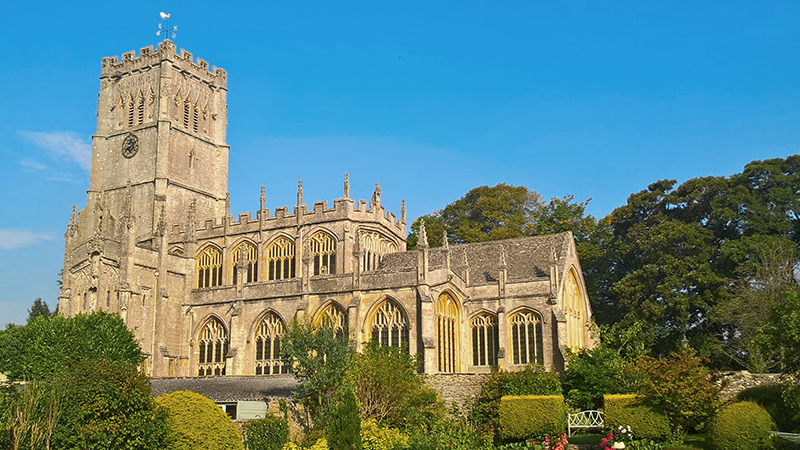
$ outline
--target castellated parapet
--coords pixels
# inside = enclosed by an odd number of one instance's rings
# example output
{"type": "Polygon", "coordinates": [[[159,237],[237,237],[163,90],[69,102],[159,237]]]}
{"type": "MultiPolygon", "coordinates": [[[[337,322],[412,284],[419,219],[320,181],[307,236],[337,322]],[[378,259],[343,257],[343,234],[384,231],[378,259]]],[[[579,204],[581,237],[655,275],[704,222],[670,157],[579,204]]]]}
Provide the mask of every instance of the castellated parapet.
{"type": "Polygon", "coordinates": [[[97,130],[93,138],[91,175],[86,207],[73,213],[65,235],[64,271],[58,311],[65,315],[102,310],[118,313],[140,341],[145,360],[144,371],[154,377],[272,376],[286,374],[289,366],[279,358],[281,336],[294,320],[326,324],[360,351],[368,341],[406,348],[420,358],[425,374],[488,373],[499,368],[518,370],[535,361],[557,369],[564,366],[567,350],[594,346],[590,308],[573,238],[570,233],[478,243],[429,248],[423,223],[416,250],[406,251],[407,220],[404,201],[397,216],[381,205],[381,190],[377,182],[371,200],[351,200],[347,173],[341,198],[305,204],[300,181],[296,205],[267,209],[263,187],[258,211],[231,215],[228,189],[227,74],[165,40],[157,46],[102,59],[97,130]]]}
{"type": "Polygon", "coordinates": [[[164,61],[169,61],[196,77],[223,89],[227,89],[227,73],[224,69],[214,66],[209,71],[209,63],[199,58],[195,63],[192,53],[182,49],[177,53],[175,44],[168,39],[158,44],[154,51],[152,46],[141,47],[137,58],[135,51],[125,52],[120,60],[115,56],[102,58],[101,78],[118,78],[127,73],[147,70],[160,64],[164,61]]]}

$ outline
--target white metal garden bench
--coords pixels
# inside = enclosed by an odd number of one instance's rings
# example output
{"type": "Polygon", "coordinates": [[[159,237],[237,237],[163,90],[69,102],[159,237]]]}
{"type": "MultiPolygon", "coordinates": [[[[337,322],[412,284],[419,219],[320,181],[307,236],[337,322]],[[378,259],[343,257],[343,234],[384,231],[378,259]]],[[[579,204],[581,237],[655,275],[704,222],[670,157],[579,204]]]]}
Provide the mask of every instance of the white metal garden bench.
{"type": "Polygon", "coordinates": [[[791,442],[800,444],[800,434],[791,433],[774,431],[770,431],[769,433],[779,438],[790,441],[791,442]]]}
{"type": "Polygon", "coordinates": [[[573,429],[582,428],[597,428],[602,429],[604,426],[604,416],[602,411],[592,410],[587,410],[572,414],[568,414],[568,436],[572,436],[573,429]]]}

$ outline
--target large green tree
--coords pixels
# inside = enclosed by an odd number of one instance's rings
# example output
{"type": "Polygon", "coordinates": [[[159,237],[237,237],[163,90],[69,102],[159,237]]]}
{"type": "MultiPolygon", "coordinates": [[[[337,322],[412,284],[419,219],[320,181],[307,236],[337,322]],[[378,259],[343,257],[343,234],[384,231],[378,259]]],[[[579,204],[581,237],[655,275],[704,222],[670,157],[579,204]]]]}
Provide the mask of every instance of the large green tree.
{"type": "Polygon", "coordinates": [[[678,349],[685,337],[719,367],[746,367],[758,371],[768,369],[777,362],[776,355],[763,354],[752,341],[755,331],[765,324],[770,308],[785,291],[796,286],[792,271],[797,263],[797,245],[800,240],[800,172],[800,154],[786,158],[751,162],[741,173],[726,177],[707,177],[691,179],[677,186],[675,180],[661,180],[630,196],[626,204],[616,209],[606,219],[611,231],[610,238],[596,242],[596,258],[582,261],[588,272],[586,277],[596,318],[607,331],[606,339],[619,343],[636,339],[642,341],[627,347],[663,355],[678,349]],[[633,326],[644,332],[630,337],[633,326]]]}

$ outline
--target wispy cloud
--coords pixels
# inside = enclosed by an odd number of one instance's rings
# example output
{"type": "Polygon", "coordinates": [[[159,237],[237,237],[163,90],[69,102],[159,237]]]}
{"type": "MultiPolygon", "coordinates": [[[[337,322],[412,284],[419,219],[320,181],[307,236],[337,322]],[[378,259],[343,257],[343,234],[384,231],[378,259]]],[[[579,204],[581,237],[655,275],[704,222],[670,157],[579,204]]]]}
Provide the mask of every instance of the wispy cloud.
{"type": "Polygon", "coordinates": [[[57,156],[75,161],[84,169],[89,170],[91,163],[92,144],[76,132],[38,132],[22,131],[20,133],[22,137],[40,147],[57,156]]]}
{"type": "Polygon", "coordinates": [[[46,169],[46,166],[35,160],[31,159],[24,159],[17,162],[21,165],[21,166],[28,169],[37,170],[41,170],[46,169]]]}
{"type": "Polygon", "coordinates": [[[27,230],[4,228],[6,229],[0,229],[0,250],[5,250],[26,247],[34,244],[40,241],[54,239],[54,235],[51,233],[39,233],[27,230]]]}

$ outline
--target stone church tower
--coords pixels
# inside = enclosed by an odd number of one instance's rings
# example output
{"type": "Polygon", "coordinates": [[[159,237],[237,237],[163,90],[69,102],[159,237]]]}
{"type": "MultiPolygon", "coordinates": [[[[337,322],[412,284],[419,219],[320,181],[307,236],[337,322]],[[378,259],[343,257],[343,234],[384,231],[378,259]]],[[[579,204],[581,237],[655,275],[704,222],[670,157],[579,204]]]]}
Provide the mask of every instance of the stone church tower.
{"type": "Polygon", "coordinates": [[[406,348],[421,358],[425,373],[481,373],[497,368],[518,370],[533,362],[556,368],[564,367],[566,349],[593,346],[590,308],[572,234],[568,233],[429,249],[423,226],[418,250],[406,251],[406,214],[404,201],[398,217],[383,206],[378,183],[370,200],[352,200],[346,175],[342,194],[330,208],[326,200],[306,205],[300,181],[295,206],[266,209],[263,187],[259,211],[231,216],[227,188],[229,149],[225,141],[227,73],[177,48],[168,40],[152,48],[103,59],[87,206],[73,213],[67,228],[62,290],[59,296],[59,313],[69,315],[100,310],[118,313],[140,341],[145,359],[145,372],[154,377],[268,376],[286,374],[289,368],[279,355],[281,336],[293,319],[329,322],[359,350],[370,340],[406,348]]]}

